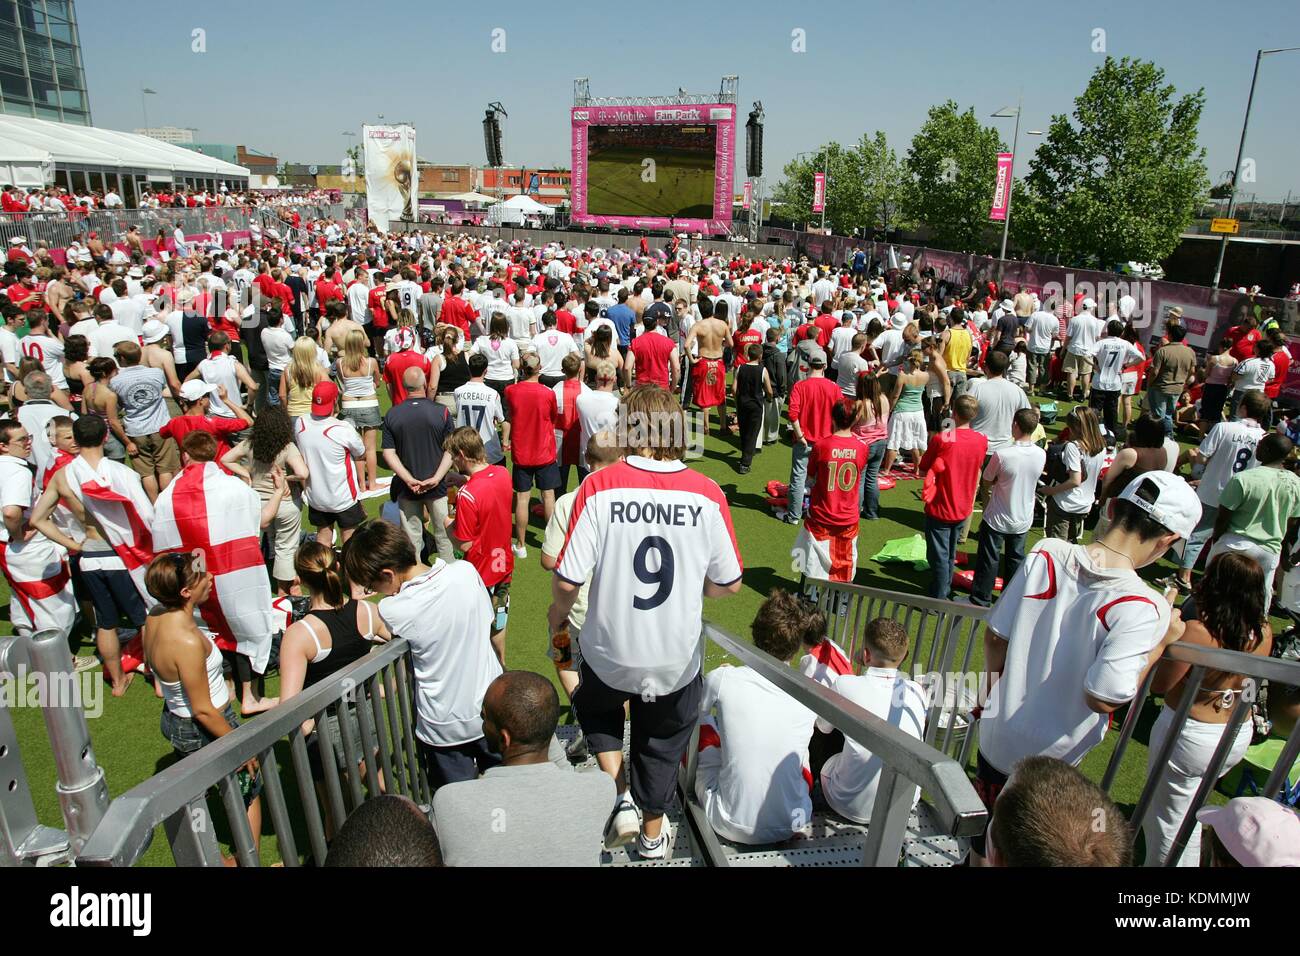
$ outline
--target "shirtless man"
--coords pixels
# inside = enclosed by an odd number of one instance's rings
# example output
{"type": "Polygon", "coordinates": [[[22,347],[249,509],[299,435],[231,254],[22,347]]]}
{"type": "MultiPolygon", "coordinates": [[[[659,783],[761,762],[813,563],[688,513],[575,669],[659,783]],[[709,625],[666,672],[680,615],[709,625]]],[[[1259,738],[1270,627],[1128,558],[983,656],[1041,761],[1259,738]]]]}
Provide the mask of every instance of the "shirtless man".
{"type": "Polygon", "coordinates": [[[91,232],[86,242],[86,246],[91,255],[93,261],[98,264],[105,262],[107,259],[107,252],[103,242],[96,233],[91,232]]]}
{"type": "Polygon", "coordinates": [[[144,250],[139,232],[138,226],[132,225],[128,229],[125,235],[125,239],[129,249],[129,254],[133,255],[138,252],[143,256],[144,250]]]}
{"type": "Polygon", "coordinates": [[[727,435],[725,404],[726,394],[726,368],[722,357],[724,344],[731,334],[727,322],[713,317],[710,309],[709,314],[693,325],[686,335],[684,350],[686,356],[692,355],[692,345],[698,346],[698,357],[691,365],[693,403],[703,412],[703,436],[709,433],[710,410],[715,407],[724,408],[719,413],[721,434],[727,435]]]}
{"type": "Polygon", "coordinates": [[[332,361],[342,352],[347,335],[353,330],[359,331],[363,336],[367,334],[365,327],[350,318],[345,303],[336,300],[326,304],[325,317],[328,322],[328,327],[324,336],[324,345],[332,361]]]}
{"type": "Polygon", "coordinates": [[[108,430],[99,416],[88,415],[73,423],[73,437],[80,451],[77,456],[53,473],[30,515],[30,525],[52,541],[68,549],[70,556],[81,556],[80,574],[95,603],[96,646],[109,674],[114,697],[123,696],[133,675],[123,674],[117,625],[123,615],[137,628],[143,627],[147,606],[95,514],[95,505],[87,509],[82,485],[94,481],[127,498],[127,504],[147,526],[154,514],[139,476],[128,467],[104,457],[103,444],[108,430]],[[55,513],[62,505],[76,521],[70,523],[55,521],[55,513]],[[80,541],[65,531],[64,526],[75,531],[79,524],[85,535],[80,541]]]}

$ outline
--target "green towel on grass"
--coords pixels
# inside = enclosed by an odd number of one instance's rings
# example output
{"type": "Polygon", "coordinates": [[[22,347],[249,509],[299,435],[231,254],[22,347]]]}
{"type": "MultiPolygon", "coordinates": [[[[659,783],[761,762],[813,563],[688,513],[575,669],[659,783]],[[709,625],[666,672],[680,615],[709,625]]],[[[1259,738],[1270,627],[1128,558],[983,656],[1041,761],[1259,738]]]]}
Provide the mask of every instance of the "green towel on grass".
{"type": "Polygon", "coordinates": [[[872,559],[882,562],[910,562],[915,570],[922,571],[929,569],[927,557],[926,542],[921,534],[917,534],[911,537],[889,540],[872,559]]]}

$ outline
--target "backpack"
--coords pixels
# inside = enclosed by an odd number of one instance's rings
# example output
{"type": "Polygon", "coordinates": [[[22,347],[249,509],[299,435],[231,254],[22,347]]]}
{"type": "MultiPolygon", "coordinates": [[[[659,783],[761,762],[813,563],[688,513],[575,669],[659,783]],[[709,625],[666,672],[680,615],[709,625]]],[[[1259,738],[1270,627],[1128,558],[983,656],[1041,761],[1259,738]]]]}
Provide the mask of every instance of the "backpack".
{"type": "MultiPolygon", "coordinates": [[[[1052,484],[1058,484],[1068,479],[1069,473],[1064,464],[1064,452],[1071,441],[1060,441],[1048,445],[1046,452],[1045,474],[1052,484]]],[[[1080,470],[1083,480],[1087,481],[1087,473],[1088,457],[1081,454],[1080,470]]]]}

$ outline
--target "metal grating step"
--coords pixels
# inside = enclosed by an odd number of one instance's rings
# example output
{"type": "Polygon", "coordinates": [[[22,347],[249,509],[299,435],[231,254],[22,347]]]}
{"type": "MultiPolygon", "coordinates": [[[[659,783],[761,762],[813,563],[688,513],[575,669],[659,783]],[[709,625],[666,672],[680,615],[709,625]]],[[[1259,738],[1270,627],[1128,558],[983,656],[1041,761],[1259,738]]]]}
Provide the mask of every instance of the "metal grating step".
{"type": "MultiPolygon", "coordinates": [[[[865,825],[850,822],[823,811],[817,811],[804,834],[783,843],[750,846],[719,839],[732,867],[828,867],[861,866],[867,829],[865,825]]],[[[929,804],[920,801],[910,815],[903,848],[903,867],[951,867],[959,864],[966,856],[969,841],[948,836],[938,825],[929,804]]],[[[694,849],[688,824],[680,806],[675,804],[668,814],[673,830],[671,856],[665,861],[646,861],[638,859],[634,844],[602,853],[602,866],[704,866],[703,859],[694,849]]],[[[557,738],[566,745],[579,734],[576,724],[557,727],[557,738]]],[[[577,772],[600,772],[594,757],[589,756],[582,762],[574,765],[577,772]]],[[[624,753],[627,758],[628,742],[625,738],[624,753]]]]}

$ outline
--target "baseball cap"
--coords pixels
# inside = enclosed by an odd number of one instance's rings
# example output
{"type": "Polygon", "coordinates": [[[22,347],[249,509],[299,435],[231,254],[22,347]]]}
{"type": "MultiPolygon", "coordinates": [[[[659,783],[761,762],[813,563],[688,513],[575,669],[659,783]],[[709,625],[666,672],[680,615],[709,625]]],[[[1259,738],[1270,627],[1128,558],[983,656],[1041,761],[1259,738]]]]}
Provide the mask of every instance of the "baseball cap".
{"type": "Polygon", "coordinates": [[[1097,304],[1095,300],[1091,298],[1086,298],[1082,301],[1081,305],[1084,310],[1091,311],[1097,308],[1097,304]]]}
{"type": "Polygon", "coordinates": [[[218,393],[218,387],[199,379],[192,379],[184,383],[181,388],[181,398],[188,402],[195,402],[208,395],[214,395],[218,393]]]}
{"type": "Polygon", "coordinates": [[[329,413],[333,411],[339,392],[337,385],[330,381],[321,381],[316,384],[312,393],[312,410],[314,414],[329,413]]]}
{"type": "Polygon", "coordinates": [[[825,351],[820,348],[810,351],[807,360],[809,365],[815,367],[825,367],[827,364],[827,357],[825,351]]]}
{"type": "Polygon", "coordinates": [[[1197,493],[1183,478],[1164,471],[1144,473],[1133,479],[1119,496],[1120,500],[1128,501],[1146,513],[1155,521],[1170,531],[1185,539],[1193,532],[1201,518],[1202,507],[1197,493]],[[1138,495],[1148,482],[1158,487],[1155,501],[1148,501],[1138,495]]]}
{"type": "Polygon", "coordinates": [[[169,328],[163,323],[155,320],[151,320],[144,323],[142,331],[143,340],[145,344],[151,344],[162,340],[169,332],[169,328]]]}
{"type": "Polygon", "coordinates": [[[1263,797],[1238,797],[1221,806],[1206,806],[1197,811],[1198,822],[1211,826],[1223,846],[1242,867],[1300,867],[1300,814],[1277,802],[1263,797]]]}

